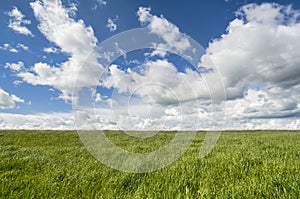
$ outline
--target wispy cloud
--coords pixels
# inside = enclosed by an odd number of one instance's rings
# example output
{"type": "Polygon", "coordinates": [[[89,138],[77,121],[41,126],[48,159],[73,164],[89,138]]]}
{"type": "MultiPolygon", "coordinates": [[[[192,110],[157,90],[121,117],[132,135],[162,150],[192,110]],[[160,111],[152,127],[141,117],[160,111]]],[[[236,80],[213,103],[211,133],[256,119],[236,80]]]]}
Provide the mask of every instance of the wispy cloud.
{"type": "Polygon", "coordinates": [[[29,20],[24,19],[24,17],[25,17],[17,7],[13,7],[13,8],[10,12],[6,13],[12,18],[9,20],[9,24],[8,27],[12,29],[18,33],[20,34],[33,36],[32,32],[25,26],[31,24],[31,21],[29,20]]]}
{"type": "Polygon", "coordinates": [[[178,27],[172,23],[170,22],[162,16],[156,16],[151,14],[151,9],[146,7],[139,7],[138,11],[137,12],[139,22],[140,21],[141,25],[146,25],[149,30],[160,37],[165,41],[165,43],[154,44],[155,51],[151,54],[154,55],[159,55],[163,57],[166,55],[166,52],[161,51],[160,48],[163,49],[169,49],[174,51],[175,52],[182,52],[189,49],[191,45],[185,34],[181,33],[178,27]]]}
{"type": "Polygon", "coordinates": [[[19,51],[20,50],[29,51],[29,47],[23,44],[18,43],[16,46],[11,45],[11,44],[6,43],[4,44],[1,46],[0,45],[0,50],[3,50],[8,51],[14,53],[18,53],[19,51]]]}

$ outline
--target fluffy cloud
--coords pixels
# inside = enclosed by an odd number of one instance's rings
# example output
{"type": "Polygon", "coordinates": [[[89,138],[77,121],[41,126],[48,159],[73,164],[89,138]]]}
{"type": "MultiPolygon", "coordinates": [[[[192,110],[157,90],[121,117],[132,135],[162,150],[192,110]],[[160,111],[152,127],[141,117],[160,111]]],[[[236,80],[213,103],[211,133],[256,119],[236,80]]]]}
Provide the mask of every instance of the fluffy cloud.
{"type": "Polygon", "coordinates": [[[0,129],[27,129],[46,130],[50,129],[57,130],[65,130],[74,129],[74,123],[72,114],[68,113],[62,113],[40,114],[30,115],[16,114],[4,113],[0,113],[0,129]]]}
{"type": "MultiPolygon", "coordinates": [[[[282,129],[286,128],[291,129],[297,128],[298,123],[290,121],[297,121],[300,115],[299,94],[300,73],[299,50],[300,45],[299,38],[300,26],[298,22],[299,12],[294,10],[289,6],[283,6],[276,4],[265,4],[260,5],[252,4],[242,7],[237,13],[237,18],[232,21],[227,28],[227,33],[210,43],[205,55],[201,57],[202,62],[200,66],[208,69],[214,63],[222,75],[226,89],[228,100],[220,104],[226,105],[228,113],[224,120],[237,128],[238,120],[241,126],[246,129],[267,128],[266,122],[272,128],[282,129]],[[278,119],[283,121],[277,123],[278,119]]],[[[128,93],[139,96],[145,102],[144,109],[148,113],[146,104],[155,104],[162,105],[161,110],[167,108],[173,110],[179,107],[174,104],[180,104],[183,110],[191,110],[191,112],[183,111],[181,116],[187,117],[185,129],[194,128],[200,116],[202,121],[198,127],[202,129],[219,127],[208,122],[218,114],[219,108],[215,110],[206,109],[202,106],[193,106],[188,102],[203,103],[211,98],[203,79],[199,78],[197,73],[192,70],[187,70],[183,72],[178,72],[176,67],[166,59],[162,60],[148,61],[137,70],[122,70],[116,65],[110,66],[107,78],[103,85],[109,88],[115,88],[120,95],[114,102],[117,112],[117,123],[126,129],[127,125],[129,129],[136,125],[145,128],[153,127],[170,128],[158,121],[167,121],[173,111],[165,110],[156,114],[157,118],[147,118],[138,114],[139,108],[135,108],[137,113],[130,116],[127,109],[122,109],[122,106],[126,105],[127,101],[123,102],[122,93],[128,93]]],[[[166,43],[178,52],[185,49],[184,45],[177,45],[177,43],[184,43],[184,35],[180,33],[178,28],[162,17],[153,16],[148,8],[139,8],[138,15],[140,22],[146,24],[150,31],[162,37],[166,43]],[[178,46],[184,46],[181,50],[178,46]]],[[[173,127],[180,123],[180,116],[173,121],[173,127]]],[[[210,73],[203,73],[202,77],[209,79],[210,73]]]]}
{"type": "Polygon", "coordinates": [[[227,102],[227,115],[232,119],[237,120],[242,118],[246,119],[261,118],[293,118],[297,120],[300,115],[300,105],[298,100],[300,96],[299,92],[300,86],[298,85],[288,89],[289,90],[279,87],[274,87],[262,90],[250,89],[245,93],[245,97],[240,99],[232,100],[227,102]]]}
{"type": "Polygon", "coordinates": [[[118,20],[118,17],[117,17],[113,19],[109,17],[107,21],[107,23],[106,27],[111,31],[116,31],[117,29],[116,21],[118,20]]]}
{"type": "Polygon", "coordinates": [[[208,56],[218,68],[222,75],[227,89],[228,98],[232,99],[243,96],[244,91],[249,87],[264,86],[277,86],[289,88],[300,83],[300,59],[299,61],[300,54],[299,50],[300,44],[299,36],[300,28],[300,24],[295,20],[299,17],[299,12],[294,10],[289,6],[283,6],[276,4],[264,4],[260,5],[252,4],[242,7],[237,13],[238,18],[232,21],[227,28],[227,33],[210,43],[207,50],[207,54],[202,57],[202,66],[208,66],[211,64],[205,60],[208,56]]]}
{"type": "Polygon", "coordinates": [[[24,66],[24,63],[21,61],[20,61],[16,63],[6,63],[4,67],[7,68],[11,69],[9,70],[17,71],[17,72],[21,70],[24,66]]]}
{"type": "Polygon", "coordinates": [[[2,89],[0,87],[0,109],[11,109],[16,107],[16,103],[24,103],[24,100],[16,96],[17,95],[10,94],[2,89]]]}
{"type": "Polygon", "coordinates": [[[164,60],[148,61],[137,70],[128,69],[127,71],[120,70],[117,65],[111,65],[109,68],[109,73],[107,77],[103,82],[103,86],[116,89],[118,93],[131,93],[139,96],[146,102],[151,103],[155,103],[163,105],[176,104],[181,102],[190,101],[200,98],[205,99],[210,99],[210,95],[204,80],[200,77],[198,72],[188,69],[184,72],[178,72],[176,66],[167,60],[165,58],[164,60]]]}
{"type": "Polygon", "coordinates": [[[178,27],[171,23],[166,19],[162,16],[159,17],[151,14],[150,12],[151,10],[150,8],[140,7],[138,11],[137,12],[138,18],[142,25],[146,25],[150,30],[150,32],[155,34],[162,38],[163,39],[165,43],[161,43],[155,44],[152,46],[156,49],[155,50],[152,54],[153,55],[159,55],[163,57],[166,55],[166,52],[162,51],[162,49],[169,49],[170,51],[177,52],[183,52],[187,50],[191,47],[191,45],[189,41],[184,34],[180,32],[178,27]]]}
{"type": "MultiPolygon", "coordinates": [[[[268,124],[272,128],[280,128],[280,125],[271,122],[281,120],[276,118],[280,118],[284,121],[289,120],[299,120],[299,109],[300,59],[300,51],[299,53],[300,42],[299,38],[300,28],[299,18],[300,12],[292,9],[292,6],[284,6],[273,3],[265,3],[260,5],[254,4],[245,5],[236,13],[237,18],[230,22],[226,33],[219,38],[214,40],[210,43],[205,55],[203,56],[201,65],[207,67],[211,65],[211,61],[205,61],[208,56],[217,67],[221,74],[226,88],[228,100],[227,103],[228,119],[235,121],[241,121],[240,125],[247,129],[252,128],[267,128],[268,124]],[[260,118],[267,118],[270,120],[263,120],[260,118]],[[265,125],[263,121],[267,121],[265,125]],[[252,123],[253,125],[247,126],[252,123]]],[[[293,129],[292,123],[286,124],[280,122],[281,125],[293,129]]],[[[300,125],[296,124],[295,128],[300,125]]]]}
{"type": "Polygon", "coordinates": [[[24,17],[25,17],[17,7],[14,7],[8,14],[11,18],[9,22],[9,23],[8,27],[19,33],[24,35],[28,35],[33,36],[33,35],[30,30],[26,27],[24,26],[27,25],[28,25],[32,22],[29,20],[25,20],[24,17]]]}
{"type": "Polygon", "coordinates": [[[69,54],[70,58],[65,62],[52,66],[40,62],[33,65],[30,71],[23,71],[18,74],[24,81],[33,85],[48,85],[54,87],[62,92],[60,98],[67,100],[71,100],[74,86],[76,81],[76,86],[75,90],[83,86],[98,85],[98,75],[102,68],[102,66],[97,63],[97,55],[94,48],[96,47],[97,42],[92,27],[86,26],[83,20],[76,20],[71,17],[74,16],[77,9],[75,5],[73,5],[69,8],[65,8],[60,1],[51,1],[45,0],[43,1],[38,1],[30,3],[36,17],[40,23],[38,27],[39,29],[48,40],[58,46],[61,50],[61,52],[69,54]],[[77,77],[78,70],[84,67],[84,72],[77,77]]]}
{"type": "MultiPolygon", "coordinates": [[[[158,35],[164,42],[153,45],[155,49],[151,55],[159,55],[164,58],[153,60],[153,56],[142,64],[138,63],[136,68],[125,68],[114,64],[109,67],[107,73],[99,83],[98,79],[102,66],[97,63],[97,55],[94,49],[97,45],[97,40],[94,35],[92,27],[87,27],[82,20],[75,20],[76,7],[67,8],[62,6],[60,1],[38,1],[31,3],[35,16],[40,22],[39,28],[46,38],[60,49],[64,53],[70,55],[69,60],[52,66],[41,62],[35,63],[30,70],[21,69],[18,75],[26,82],[35,85],[50,85],[62,92],[61,97],[68,100],[71,96],[77,73],[81,66],[85,68],[78,78],[76,88],[100,86],[114,90],[113,95],[108,97],[102,93],[90,92],[94,98],[95,106],[93,110],[87,110],[87,107],[76,107],[75,114],[77,128],[89,129],[95,127],[101,129],[176,130],[249,129],[300,129],[300,110],[299,95],[300,83],[299,39],[300,26],[298,20],[300,14],[291,7],[265,3],[260,5],[252,4],[244,6],[237,12],[237,16],[229,25],[225,34],[210,43],[200,65],[205,72],[210,70],[213,62],[221,73],[226,89],[228,100],[217,104],[210,103],[211,93],[220,91],[209,91],[207,85],[217,83],[210,76],[214,71],[200,74],[191,69],[179,70],[162,49],[169,49],[174,52],[184,52],[191,49],[191,44],[185,35],[180,32],[178,27],[168,21],[164,17],[151,15],[149,8],[139,8],[138,13],[139,21],[149,29],[151,33],[158,35]],[[224,118],[222,106],[227,106],[227,113],[224,118]],[[223,119],[226,125],[222,126],[223,119]],[[77,32],[76,36],[71,33],[77,32]]],[[[15,115],[2,113],[0,117],[0,128],[68,129],[74,128],[71,114],[67,113],[40,114],[34,115],[15,115]]]]}
{"type": "MultiPolygon", "coordinates": [[[[198,116],[194,115],[182,120],[179,113],[179,117],[173,109],[166,109],[167,114],[158,120],[154,118],[149,117],[145,119],[136,118],[125,118],[129,121],[124,120],[124,126],[118,126],[113,118],[113,116],[110,109],[103,109],[100,111],[95,111],[99,114],[94,118],[90,118],[90,114],[82,112],[75,111],[74,115],[77,119],[75,124],[73,118],[73,114],[69,113],[57,113],[26,115],[22,114],[0,113],[0,129],[31,129],[44,130],[48,129],[59,130],[90,129],[96,128],[99,129],[118,129],[155,130],[175,130],[173,129],[182,130],[197,130],[201,129],[206,130],[218,129],[221,126],[213,126],[209,117],[204,111],[198,116]],[[134,126],[129,126],[133,121],[134,126]],[[181,121],[188,121],[184,122],[181,121]]],[[[233,129],[243,130],[246,129],[250,130],[259,129],[283,129],[296,130],[300,129],[300,120],[297,120],[289,118],[271,118],[265,119],[261,118],[253,119],[244,119],[240,118],[239,120],[232,120],[228,121],[228,124],[223,127],[222,130],[233,129]]]]}

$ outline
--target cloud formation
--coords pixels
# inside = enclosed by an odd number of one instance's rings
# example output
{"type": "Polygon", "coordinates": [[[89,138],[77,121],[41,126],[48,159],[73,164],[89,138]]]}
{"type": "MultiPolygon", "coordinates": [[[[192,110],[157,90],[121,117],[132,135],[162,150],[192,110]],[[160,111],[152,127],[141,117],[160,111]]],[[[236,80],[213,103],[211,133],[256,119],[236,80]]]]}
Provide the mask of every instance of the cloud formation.
{"type": "Polygon", "coordinates": [[[4,67],[7,68],[11,69],[10,70],[18,72],[19,71],[22,69],[23,69],[24,65],[25,64],[21,61],[20,61],[16,63],[6,63],[4,67]]]}
{"type": "Polygon", "coordinates": [[[142,25],[144,25],[148,27],[150,31],[150,32],[155,34],[162,38],[165,42],[166,43],[161,43],[155,44],[152,46],[156,49],[152,52],[152,55],[159,55],[163,57],[166,55],[166,52],[161,50],[162,49],[170,49],[170,51],[179,52],[183,52],[191,47],[190,41],[186,38],[185,34],[181,33],[178,27],[170,22],[162,16],[159,17],[151,14],[151,9],[149,8],[143,7],[139,7],[138,12],[137,10],[138,19],[142,25]]]}
{"type": "Polygon", "coordinates": [[[6,13],[12,18],[9,21],[8,27],[20,34],[26,35],[33,36],[32,32],[24,25],[28,25],[32,23],[30,22],[32,21],[24,19],[24,17],[25,17],[17,7],[13,7],[13,8],[10,12],[6,13]]]}
{"type": "Polygon", "coordinates": [[[213,40],[206,51],[207,53],[202,58],[202,66],[208,66],[212,63],[206,62],[206,57],[210,58],[220,71],[227,89],[227,94],[229,99],[241,98],[247,88],[264,87],[272,87],[277,86],[288,89],[300,83],[300,51],[298,50],[300,46],[299,34],[300,30],[299,15],[299,11],[295,11],[289,6],[283,6],[276,4],[265,3],[260,5],[254,4],[243,6],[237,13],[237,18],[230,22],[226,33],[221,36],[221,38],[213,40]]]}
{"type": "MultiPolygon", "coordinates": [[[[298,121],[294,128],[299,128],[299,109],[300,105],[299,101],[300,69],[300,53],[299,49],[300,45],[299,35],[300,31],[300,25],[299,20],[300,12],[294,9],[290,6],[285,6],[274,3],[264,3],[260,5],[254,4],[246,5],[240,8],[236,13],[237,18],[231,21],[224,34],[218,39],[213,40],[206,51],[206,53],[202,58],[202,65],[207,67],[212,63],[205,60],[209,57],[219,70],[223,78],[227,93],[227,117],[235,123],[239,121],[249,127],[254,127],[261,126],[266,129],[268,124],[272,128],[281,126],[274,123],[270,124],[269,121],[274,121],[280,119],[283,121],[291,120],[298,121]],[[262,121],[267,122],[264,126],[262,121]]],[[[292,128],[284,122],[278,122],[283,126],[292,128]]]]}
{"type": "MultiPolygon", "coordinates": [[[[121,65],[113,64],[108,68],[106,76],[99,83],[99,75],[104,68],[96,61],[99,56],[96,51],[98,40],[95,36],[92,27],[86,25],[84,21],[76,18],[77,7],[73,5],[67,7],[63,6],[61,1],[44,1],[34,1],[30,4],[39,23],[39,29],[53,47],[43,49],[47,53],[63,53],[69,56],[67,61],[51,65],[43,62],[35,62],[31,68],[24,68],[23,62],[7,62],[4,67],[11,69],[24,81],[33,85],[45,85],[53,87],[61,92],[61,98],[70,101],[72,96],[74,83],[77,82],[75,90],[85,87],[93,88],[100,85],[107,90],[115,90],[111,97],[108,93],[94,93],[96,107],[92,111],[96,114],[95,118],[81,110],[75,110],[75,116],[82,118],[76,125],[81,128],[89,128],[95,125],[102,129],[171,130],[210,130],[220,128],[217,115],[222,113],[222,106],[227,106],[224,129],[300,129],[300,58],[300,42],[299,37],[300,33],[299,12],[290,6],[285,6],[274,3],[251,4],[241,7],[236,13],[236,18],[229,23],[225,33],[210,43],[199,65],[201,72],[201,76],[194,70],[181,66],[177,66],[163,49],[170,49],[174,54],[191,50],[191,44],[186,35],[180,32],[179,28],[162,16],[153,15],[150,8],[140,7],[137,12],[138,19],[142,26],[147,27],[151,33],[162,39],[162,43],[153,44],[154,49],[143,63],[138,61],[135,68],[121,65]],[[209,79],[211,74],[217,71],[211,70],[214,64],[222,75],[227,95],[227,100],[213,106],[210,102],[211,94],[204,79],[209,79]],[[123,98],[128,93],[132,95],[129,101],[123,98]],[[83,73],[76,77],[81,67],[83,73]]],[[[69,113],[60,113],[29,115],[1,113],[0,118],[0,128],[55,129],[74,129],[73,116],[69,113]]],[[[1,89],[0,90],[0,109],[7,109],[16,108],[18,103],[24,103],[24,100],[1,89]]],[[[9,44],[3,44],[0,49],[15,52],[19,50],[28,50],[28,47],[20,44],[14,47],[9,44]]],[[[116,49],[123,50],[116,43],[116,49]]],[[[112,31],[118,27],[111,25],[112,31]]],[[[112,56],[107,54],[108,59],[112,56]]],[[[214,83],[212,79],[209,83],[214,83]]]]}
{"type": "MultiPolygon", "coordinates": [[[[270,128],[282,128],[273,122],[281,119],[287,122],[279,122],[285,128],[293,129],[291,121],[300,117],[299,95],[298,95],[300,79],[299,44],[299,11],[293,10],[291,6],[284,6],[266,3],[260,5],[252,4],[244,6],[236,12],[236,19],[230,22],[225,34],[211,42],[206,50],[206,54],[202,56],[200,66],[208,70],[212,64],[216,65],[223,78],[227,95],[227,101],[220,104],[227,107],[227,123],[237,124],[241,120],[241,127],[248,129],[256,124],[258,128],[267,128],[263,121],[269,119],[270,128]]],[[[153,61],[146,61],[138,70],[124,69],[116,65],[109,66],[108,75],[103,85],[108,88],[114,88],[119,93],[133,93],[149,104],[158,104],[170,108],[176,108],[175,104],[184,103],[184,110],[191,110],[192,114],[188,112],[181,113],[186,117],[188,122],[197,121],[200,115],[195,113],[206,113],[200,119],[208,124],[213,114],[218,114],[218,109],[213,113],[209,113],[209,109],[189,105],[189,101],[202,104],[211,97],[203,79],[199,78],[199,74],[192,70],[181,72],[167,59],[159,60],[153,61]],[[156,83],[165,87],[154,85],[156,83]]],[[[139,8],[138,13],[139,21],[144,24],[154,33],[164,38],[164,44],[178,52],[185,49],[184,45],[177,45],[176,41],[180,43],[184,42],[185,35],[179,32],[179,28],[169,22],[165,18],[152,15],[149,8],[139,8]],[[176,47],[183,46],[182,50],[176,47]]],[[[122,102],[115,100],[115,106],[119,109],[117,121],[125,128],[128,123],[131,128],[136,124],[141,127],[159,126],[163,128],[169,128],[159,123],[159,121],[166,121],[167,116],[170,111],[156,112],[157,118],[147,119],[142,115],[137,114],[132,117],[121,108],[122,102]],[[130,121],[134,118],[135,122],[130,121]]],[[[174,128],[179,122],[179,117],[172,124],[174,128]]],[[[155,55],[165,56],[166,54],[156,51],[155,55]]],[[[209,78],[210,73],[203,73],[202,77],[209,78]]],[[[210,128],[202,122],[200,128],[210,128]]],[[[193,126],[183,125],[188,129],[193,126]]]]}
{"type": "Polygon", "coordinates": [[[24,100],[16,96],[17,95],[10,94],[4,90],[0,88],[0,109],[11,109],[16,107],[16,103],[24,103],[24,100]]]}
{"type": "Polygon", "coordinates": [[[59,113],[41,114],[27,115],[21,114],[1,113],[0,116],[0,129],[25,129],[46,130],[69,130],[74,129],[74,123],[73,119],[72,114],[68,113],[59,113]]]}
{"type": "Polygon", "coordinates": [[[38,27],[42,34],[51,42],[60,48],[61,52],[66,53],[70,56],[68,61],[51,66],[49,64],[41,62],[35,63],[29,71],[22,71],[17,75],[20,77],[26,82],[33,85],[49,85],[61,91],[60,99],[61,98],[69,102],[72,98],[73,88],[76,82],[77,89],[83,86],[98,85],[98,74],[102,67],[101,65],[97,63],[97,55],[95,51],[95,48],[98,41],[94,35],[92,27],[86,26],[83,20],[76,20],[71,16],[75,16],[77,8],[74,4],[67,8],[63,6],[61,1],[49,1],[45,0],[32,2],[30,4],[34,12],[35,16],[40,23],[38,27]],[[78,72],[80,68],[85,68],[85,73],[81,74],[77,79],[78,72]]]}
{"type": "Polygon", "coordinates": [[[161,60],[159,59],[155,61],[148,61],[137,69],[127,69],[127,71],[122,70],[116,65],[110,65],[107,78],[103,80],[102,85],[108,88],[114,88],[119,93],[131,93],[140,97],[147,103],[155,103],[163,105],[176,104],[186,101],[192,101],[201,98],[206,100],[210,99],[210,95],[204,80],[200,77],[199,73],[188,68],[183,72],[179,72],[174,64],[165,59],[161,60]]]}

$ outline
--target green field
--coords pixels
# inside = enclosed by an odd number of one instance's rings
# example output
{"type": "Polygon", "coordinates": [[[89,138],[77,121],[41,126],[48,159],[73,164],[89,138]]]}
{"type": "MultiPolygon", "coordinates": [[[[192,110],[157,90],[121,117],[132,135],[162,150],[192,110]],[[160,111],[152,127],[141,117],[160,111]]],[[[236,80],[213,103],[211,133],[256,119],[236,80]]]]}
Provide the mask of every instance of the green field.
{"type": "MultiPolygon", "coordinates": [[[[300,198],[300,131],[259,131],[223,132],[217,144],[211,153],[202,160],[198,156],[205,133],[199,132],[190,148],[182,157],[166,168],[150,173],[125,173],[109,168],[95,160],[84,147],[76,132],[77,131],[0,131],[0,198],[296,198],[300,198]]],[[[130,151],[141,152],[148,152],[156,149],[168,143],[173,137],[174,133],[160,133],[153,137],[141,140],[132,138],[120,132],[106,132],[107,136],[116,144],[130,151]]]]}

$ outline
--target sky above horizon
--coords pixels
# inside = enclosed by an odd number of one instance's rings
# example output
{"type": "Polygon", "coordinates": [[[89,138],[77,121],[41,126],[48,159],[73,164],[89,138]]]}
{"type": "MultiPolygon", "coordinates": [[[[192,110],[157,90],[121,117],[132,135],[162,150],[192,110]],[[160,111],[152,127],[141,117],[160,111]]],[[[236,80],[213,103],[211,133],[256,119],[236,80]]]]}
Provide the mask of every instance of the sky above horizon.
{"type": "Polygon", "coordinates": [[[10,0],[0,2],[0,26],[1,30],[0,47],[0,129],[65,129],[88,128],[138,130],[201,130],[224,129],[300,129],[300,2],[295,0],[265,1],[236,0],[186,1],[134,0],[130,1],[118,0],[56,0],[24,1],[10,0]],[[147,48],[134,50],[130,52],[125,51],[139,44],[137,31],[129,32],[124,36],[123,32],[137,28],[144,28],[151,38],[157,38],[147,48]],[[109,42],[115,52],[102,51],[103,43],[116,35],[123,35],[123,40],[109,42]]]}

